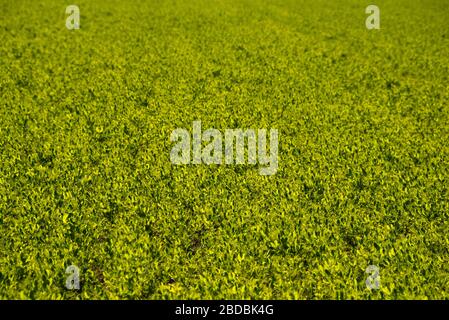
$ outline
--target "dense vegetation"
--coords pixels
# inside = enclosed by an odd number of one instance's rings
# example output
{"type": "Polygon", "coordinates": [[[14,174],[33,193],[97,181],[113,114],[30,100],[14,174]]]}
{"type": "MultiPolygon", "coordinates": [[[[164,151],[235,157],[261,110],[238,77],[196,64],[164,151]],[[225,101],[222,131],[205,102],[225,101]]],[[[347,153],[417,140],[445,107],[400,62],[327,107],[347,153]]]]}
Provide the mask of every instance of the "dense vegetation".
{"type": "Polygon", "coordinates": [[[65,8],[72,3],[61,1],[0,1],[0,299],[166,299],[171,298],[372,299],[449,298],[449,145],[449,12],[446,0],[419,0],[376,1],[381,11],[381,30],[367,30],[365,25],[367,1],[284,0],[96,1],[78,0],[82,28],[67,31],[65,8]],[[212,128],[277,128],[279,132],[279,169],[274,176],[261,176],[255,165],[172,165],[170,134],[175,128],[190,128],[195,119],[212,128]],[[73,292],[65,288],[67,266],[76,265],[81,269],[81,289],[73,292]],[[380,267],[381,289],[369,291],[365,284],[367,265],[380,267]]]}

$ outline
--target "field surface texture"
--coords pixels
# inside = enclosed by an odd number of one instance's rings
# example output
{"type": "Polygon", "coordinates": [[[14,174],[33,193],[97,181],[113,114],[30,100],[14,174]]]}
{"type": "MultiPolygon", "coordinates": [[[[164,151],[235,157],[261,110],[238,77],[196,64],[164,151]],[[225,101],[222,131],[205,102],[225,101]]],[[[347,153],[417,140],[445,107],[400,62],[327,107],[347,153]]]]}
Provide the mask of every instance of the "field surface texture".
{"type": "Polygon", "coordinates": [[[281,0],[102,1],[76,0],[81,13],[79,30],[66,29],[68,1],[0,0],[0,299],[449,299],[449,106],[449,2],[444,0],[373,1],[380,8],[381,30],[368,30],[365,25],[367,1],[281,0]],[[183,127],[192,133],[192,123],[198,119],[205,129],[279,129],[279,167],[275,175],[259,175],[259,165],[173,165],[170,160],[172,130],[183,127]],[[80,269],[81,290],[66,289],[66,268],[73,264],[80,269]],[[367,266],[379,267],[380,289],[367,289],[367,266]]]}

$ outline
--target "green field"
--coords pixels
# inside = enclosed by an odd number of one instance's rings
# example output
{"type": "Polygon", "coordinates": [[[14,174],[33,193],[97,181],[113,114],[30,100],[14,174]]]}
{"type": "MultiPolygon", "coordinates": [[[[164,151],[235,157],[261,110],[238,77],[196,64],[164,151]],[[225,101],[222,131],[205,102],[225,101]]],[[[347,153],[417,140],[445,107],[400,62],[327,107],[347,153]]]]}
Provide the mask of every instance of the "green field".
{"type": "Polygon", "coordinates": [[[51,0],[0,0],[0,299],[449,299],[449,2],[444,0],[334,0],[147,0],[76,0],[81,12],[80,30],[67,30],[65,9],[72,2],[51,0]],[[204,128],[275,128],[279,130],[279,167],[275,175],[260,176],[257,165],[175,165],[170,162],[171,132],[177,128],[192,130],[192,122],[200,119],[204,128]],[[381,30],[367,30],[365,8],[373,2],[380,7],[381,30]],[[81,290],[66,289],[67,266],[80,267],[81,290]],[[380,289],[369,290],[365,284],[369,264],[380,269],[380,289]]]}

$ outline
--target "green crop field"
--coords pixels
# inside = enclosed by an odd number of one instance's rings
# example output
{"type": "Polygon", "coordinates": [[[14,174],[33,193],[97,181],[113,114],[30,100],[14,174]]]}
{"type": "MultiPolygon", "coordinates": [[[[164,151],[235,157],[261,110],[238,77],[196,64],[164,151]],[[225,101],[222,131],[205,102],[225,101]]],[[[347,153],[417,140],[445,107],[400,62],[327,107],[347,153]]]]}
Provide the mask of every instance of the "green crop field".
{"type": "Polygon", "coordinates": [[[74,3],[58,0],[0,0],[0,299],[449,299],[449,3],[445,0],[307,0],[78,0],[74,3]],[[192,133],[193,123],[200,120],[203,129],[278,129],[278,169],[273,175],[261,175],[260,164],[175,164],[171,162],[172,132],[181,127],[192,133]],[[365,8],[372,3],[380,8],[380,29],[367,29],[365,8]],[[80,29],[68,30],[66,7],[75,3],[80,9],[80,29]],[[69,265],[79,268],[80,287],[73,291],[67,284],[69,265]],[[377,288],[366,285],[374,276],[366,272],[369,265],[377,266],[377,288]]]}

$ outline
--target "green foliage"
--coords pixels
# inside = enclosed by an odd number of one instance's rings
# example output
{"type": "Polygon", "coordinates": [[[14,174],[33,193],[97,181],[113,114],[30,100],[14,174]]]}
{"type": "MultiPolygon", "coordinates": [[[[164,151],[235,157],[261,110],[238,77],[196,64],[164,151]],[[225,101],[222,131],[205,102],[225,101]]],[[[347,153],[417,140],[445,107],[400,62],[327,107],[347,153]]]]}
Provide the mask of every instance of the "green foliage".
{"type": "Polygon", "coordinates": [[[104,1],[77,0],[81,13],[81,29],[68,31],[65,27],[65,7],[70,4],[62,1],[1,1],[0,42],[0,299],[185,299],[189,298],[338,299],[449,298],[449,207],[448,203],[449,135],[449,14],[446,1],[379,1],[382,29],[369,31],[364,26],[366,1],[282,0],[104,1]],[[256,166],[174,166],[169,162],[171,130],[190,127],[195,119],[212,128],[276,128],[280,131],[279,169],[275,176],[260,176],[256,166]],[[65,269],[73,263],[81,269],[81,291],[70,291],[65,288],[65,269]],[[380,266],[381,286],[378,291],[366,289],[366,267],[371,264],[380,266]]]}

